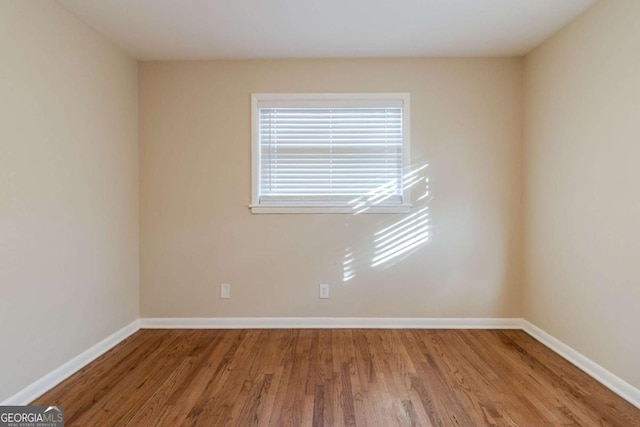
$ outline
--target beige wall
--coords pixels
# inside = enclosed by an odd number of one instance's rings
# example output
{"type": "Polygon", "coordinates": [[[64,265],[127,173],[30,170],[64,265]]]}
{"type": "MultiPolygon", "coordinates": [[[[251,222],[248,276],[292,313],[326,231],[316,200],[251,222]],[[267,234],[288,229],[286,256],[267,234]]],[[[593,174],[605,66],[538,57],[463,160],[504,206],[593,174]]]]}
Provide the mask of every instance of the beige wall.
{"type": "Polygon", "coordinates": [[[313,316],[318,317],[517,317],[522,316],[640,388],[640,344],[633,338],[640,320],[640,198],[638,194],[640,146],[640,30],[633,18],[640,14],[640,1],[610,0],[598,4],[527,57],[523,68],[521,59],[448,59],[229,61],[150,63],[137,64],[52,1],[0,2],[0,332],[4,350],[0,354],[0,402],[136,318],[140,307],[143,317],[313,316]],[[432,199],[415,202],[417,208],[429,206],[432,239],[415,251],[378,267],[371,267],[374,233],[399,221],[404,215],[251,215],[247,207],[250,200],[250,93],[255,92],[380,92],[411,92],[412,164],[430,163],[424,174],[431,182],[432,199]],[[346,251],[354,253],[355,278],[343,283],[343,262],[346,251]],[[232,283],[232,300],[219,300],[219,283],[232,283]],[[331,299],[318,300],[318,283],[331,284],[331,299]],[[140,128],[140,200],[138,196],[138,124],[140,128]],[[141,204],[141,227],[138,231],[138,199],[141,204]]]}
{"type": "Polygon", "coordinates": [[[637,337],[640,323],[640,104],[640,0],[608,0],[599,2],[584,15],[533,52],[526,60],[526,251],[526,277],[523,297],[525,318],[637,387],[640,387],[640,341],[637,337]]]}
{"type": "Polygon", "coordinates": [[[640,1],[611,0],[600,3],[525,58],[523,70],[521,59],[443,59],[156,62],[137,64],[52,1],[8,1],[0,3],[0,335],[0,402],[136,318],[143,317],[251,316],[376,317],[524,317],[640,388],[640,343],[633,338],[640,320],[640,200],[637,189],[640,178],[640,28],[633,18],[640,15],[640,1]],[[431,182],[432,198],[414,204],[429,207],[433,237],[420,248],[379,267],[371,267],[374,233],[399,221],[404,215],[251,215],[247,209],[250,199],[250,93],[255,92],[377,92],[410,92],[412,97],[412,163],[430,163],[424,174],[431,182]],[[343,262],[346,251],[354,253],[355,278],[343,283],[343,262]],[[138,231],[138,124],[140,128],[141,225],[138,231]],[[318,283],[331,284],[331,300],[318,300],[318,283]],[[232,283],[231,300],[218,299],[220,282],[232,283]]]}
{"type": "Polygon", "coordinates": [[[138,269],[138,232],[137,65],[53,1],[1,1],[0,6],[0,371],[0,402],[139,317],[138,269]]]}
{"type": "Polygon", "coordinates": [[[139,64],[141,183],[141,313],[143,317],[324,316],[465,317],[520,317],[521,203],[521,59],[402,59],[398,60],[348,60],[230,61],[146,63],[139,64]],[[427,162],[433,197],[429,203],[434,234],[431,241],[408,256],[375,268],[371,267],[373,233],[401,219],[403,215],[251,215],[250,210],[250,93],[255,92],[371,92],[411,92],[412,136],[412,163],[427,162]],[[342,261],[348,247],[354,251],[356,277],[344,285],[342,281],[342,261]],[[219,283],[232,283],[232,299],[219,300],[219,283]],[[331,284],[331,299],[318,300],[318,283],[331,284]]]}

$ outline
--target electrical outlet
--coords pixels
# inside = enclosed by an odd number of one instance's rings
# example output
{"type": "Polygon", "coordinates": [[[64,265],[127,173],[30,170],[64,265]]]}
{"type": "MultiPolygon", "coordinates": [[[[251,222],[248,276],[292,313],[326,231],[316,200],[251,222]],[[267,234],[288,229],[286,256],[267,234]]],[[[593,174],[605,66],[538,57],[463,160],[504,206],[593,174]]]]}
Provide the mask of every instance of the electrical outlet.
{"type": "Polygon", "coordinates": [[[329,297],[329,285],[327,284],[320,284],[319,287],[319,292],[320,290],[319,297],[319,298],[324,299],[328,299],[329,297]]]}
{"type": "Polygon", "coordinates": [[[220,285],[220,298],[222,299],[226,299],[230,298],[230,284],[224,283],[220,285]]]}

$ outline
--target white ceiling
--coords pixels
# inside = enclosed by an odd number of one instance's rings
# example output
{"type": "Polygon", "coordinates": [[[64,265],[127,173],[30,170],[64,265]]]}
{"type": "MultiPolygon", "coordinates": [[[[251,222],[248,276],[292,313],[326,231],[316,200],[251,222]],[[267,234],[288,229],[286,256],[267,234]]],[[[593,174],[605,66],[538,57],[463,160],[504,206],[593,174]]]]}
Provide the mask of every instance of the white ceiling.
{"type": "Polygon", "coordinates": [[[577,16],[597,0],[58,0],[64,7],[109,38],[136,58],[144,60],[171,60],[227,58],[300,58],[453,56],[509,56],[525,54],[577,16]]]}

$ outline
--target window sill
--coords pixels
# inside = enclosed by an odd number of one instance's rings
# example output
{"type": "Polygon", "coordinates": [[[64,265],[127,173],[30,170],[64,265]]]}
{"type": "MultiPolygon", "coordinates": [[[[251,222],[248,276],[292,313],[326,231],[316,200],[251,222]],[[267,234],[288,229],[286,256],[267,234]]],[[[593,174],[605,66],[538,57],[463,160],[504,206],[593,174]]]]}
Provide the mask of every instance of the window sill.
{"type": "Polygon", "coordinates": [[[410,212],[412,208],[412,204],[404,204],[395,206],[373,206],[356,208],[345,206],[297,206],[253,205],[249,206],[252,214],[353,214],[397,214],[410,212]]]}

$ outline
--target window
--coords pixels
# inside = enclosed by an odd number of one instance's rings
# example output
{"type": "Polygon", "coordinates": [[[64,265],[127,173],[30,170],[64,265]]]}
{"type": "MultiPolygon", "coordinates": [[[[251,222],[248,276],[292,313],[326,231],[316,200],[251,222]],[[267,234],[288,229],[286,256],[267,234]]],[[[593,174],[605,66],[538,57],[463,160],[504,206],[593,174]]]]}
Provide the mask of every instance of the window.
{"type": "Polygon", "coordinates": [[[358,213],[407,212],[410,207],[409,190],[403,187],[403,173],[409,162],[409,94],[385,93],[373,94],[252,94],[252,162],[253,168],[252,213],[358,213]]]}

